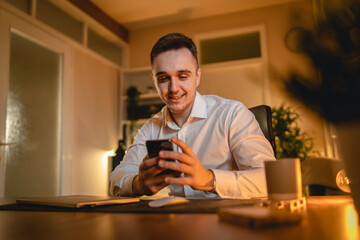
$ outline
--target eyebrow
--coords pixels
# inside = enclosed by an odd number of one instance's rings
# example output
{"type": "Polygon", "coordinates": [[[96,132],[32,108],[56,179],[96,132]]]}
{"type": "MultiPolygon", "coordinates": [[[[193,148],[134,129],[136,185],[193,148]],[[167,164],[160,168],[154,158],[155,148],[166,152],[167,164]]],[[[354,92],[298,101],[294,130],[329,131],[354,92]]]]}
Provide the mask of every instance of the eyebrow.
{"type": "Polygon", "coordinates": [[[158,72],[154,75],[156,76],[163,75],[161,74],[166,74],[166,72],[158,72]]]}
{"type": "MultiPolygon", "coordinates": [[[[190,70],[184,69],[182,70],[177,71],[177,73],[192,73],[190,70]]],[[[158,72],[154,75],[157,76],[165,74],[168,74],[165,72],[158,72]]]]}

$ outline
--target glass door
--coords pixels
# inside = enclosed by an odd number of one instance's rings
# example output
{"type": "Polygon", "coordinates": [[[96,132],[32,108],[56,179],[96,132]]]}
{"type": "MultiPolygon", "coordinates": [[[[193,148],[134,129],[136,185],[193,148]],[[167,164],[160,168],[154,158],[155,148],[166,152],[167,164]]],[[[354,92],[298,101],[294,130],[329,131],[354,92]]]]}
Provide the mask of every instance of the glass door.
{"type": "Polygon", "coordinates": [[[0,85],[1,92],[0,121],[0,140],[3,144],[0,148],[1,159],[0,166],[0,196],[10,197],[43,196],[61,195],[64,191],[66,180],[62,179],[70,169],[63,163],[63,148],[62,141],[65,141],[63,131],[63,112],[66,108],[63,101],[64,91],[65,61],[70,52],[70,47],[33,25],[2,10],[0,19],[2,46],[2,50],[1,65],[2,75],[0,85]]]}

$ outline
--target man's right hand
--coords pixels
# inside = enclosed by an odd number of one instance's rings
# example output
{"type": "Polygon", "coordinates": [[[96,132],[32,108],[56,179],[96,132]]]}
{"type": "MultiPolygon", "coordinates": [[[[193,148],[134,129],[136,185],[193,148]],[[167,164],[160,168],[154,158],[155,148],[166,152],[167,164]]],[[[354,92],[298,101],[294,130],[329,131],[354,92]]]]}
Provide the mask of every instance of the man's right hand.
{"type": "Polygon", "coordinates": [[[147,155],[142,162],[139,167],[139,174],[134,178],[132,186],[133,188],[133,193],[138,196],[143,195],[152,195],[156,193],[168,185],[164,180],[167,175],[156,175],[165,170],[158,166],[159,157],[152,158],[148,158],[147,155]]]}

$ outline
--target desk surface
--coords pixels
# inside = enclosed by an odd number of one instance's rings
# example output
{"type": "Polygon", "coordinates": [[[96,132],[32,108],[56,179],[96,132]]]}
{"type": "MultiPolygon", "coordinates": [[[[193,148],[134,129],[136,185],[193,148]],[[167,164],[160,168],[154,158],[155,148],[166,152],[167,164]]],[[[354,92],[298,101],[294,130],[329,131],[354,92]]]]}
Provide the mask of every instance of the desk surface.
{"type": "Polygon", "coordinates": [[[303,220],[299,225],[287,226],[265,229],[253,229],[220,221],[216,214],[140,214],[118,213],[96,213],[74,212],[32,212],[10,211],[0,211],[0,239],[6,240],[29,239],[88,239],[163,239],[245,239],[249,240],[258,239],[359,239],[359,223],[351,198],[347,197],[309,197],[307,201],[307,207],[303,220]]]}

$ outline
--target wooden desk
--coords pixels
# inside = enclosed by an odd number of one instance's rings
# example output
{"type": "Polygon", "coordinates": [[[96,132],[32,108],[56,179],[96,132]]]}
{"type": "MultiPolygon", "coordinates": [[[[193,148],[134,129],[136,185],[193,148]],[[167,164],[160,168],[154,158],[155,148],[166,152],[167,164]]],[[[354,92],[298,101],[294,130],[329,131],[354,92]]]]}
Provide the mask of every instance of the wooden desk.
{"type": "Polygon", "coordinates": [[[0,211],[0,240],[35,239],[63,239],[67,240],[76,239],[105,239],[184,239],[188,240],[197,239],[244,239],[248,240],[257,239],[332,239],[336,240],[359,239],[359,222],[351,198],[347,197],[309,197],[307,201],[307,209],[302,223],[298,225],[264,229],[254,229],[219,221],[217,214],[140,214],[106,213],[64,212],[30,212],[0,211]]]}

